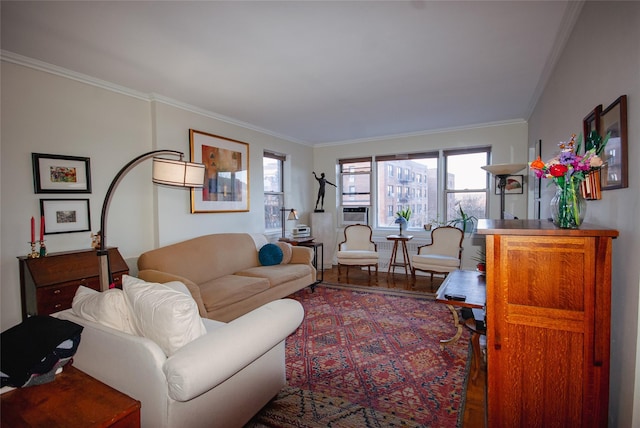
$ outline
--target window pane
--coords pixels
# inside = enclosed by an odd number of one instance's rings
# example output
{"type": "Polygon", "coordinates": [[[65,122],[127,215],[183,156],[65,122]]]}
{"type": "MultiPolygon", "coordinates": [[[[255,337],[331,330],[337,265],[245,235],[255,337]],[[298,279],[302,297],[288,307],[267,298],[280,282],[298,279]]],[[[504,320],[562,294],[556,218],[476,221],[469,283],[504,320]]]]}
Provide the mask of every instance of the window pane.
{"type": "Polygon", "coordinates": [[[437,189],[438,167],[437,157],[433,155],[429,157],[400,160],[391,160],[377,161],[377,168],[378,189],[391,189],[391,192],[378,193],[376,216],[376,227],[398,227],[394,224],[396,211],[411,207],[412,214],[407,228],[420,228],[431,220],[437,217],[438,200],[437,189]],[[396,174],[390,175],[391,170],[396,174]]]}
{"type": "Polygon", "coordinates": [[[341,171],[341,177],[342,205],[347,206],[369,206],[371,198],[370,194],[371,190],[371,174],[371,161],[363,161],[353,162],[343,161],[340,163],[341,171]]]}
{"type": "Polygon", "coordinates": [[[482,152],[451,155],[446,156],[447,181],[446,186],[450,190],[485,189],[487,172],[479,167],[487,164],[487,151],[482,152]]]}
{"type": "Polygon", "coordinates": [[[280,211],[281,207],[284,207],[284,196],[281,194],[264,194],[265,216],[265,227],[267,230],[272,229],[281,229],[281,215],[280,211]]]}
{"type": "Polygon", "coordinates": [[[461,217],[460,216],[458,210],[458,203],[466,215],[476,217],[477,219],[486,218],[486,192],[456,192],[456,193],[447,193],[447,221],[461,217]]]}
{"type": "Polygon", "coordinates": [[[273,158],[267,157],[263,157],[263,164],[264,186],[264,192],[282,192],[282,161],[273,158]]]}

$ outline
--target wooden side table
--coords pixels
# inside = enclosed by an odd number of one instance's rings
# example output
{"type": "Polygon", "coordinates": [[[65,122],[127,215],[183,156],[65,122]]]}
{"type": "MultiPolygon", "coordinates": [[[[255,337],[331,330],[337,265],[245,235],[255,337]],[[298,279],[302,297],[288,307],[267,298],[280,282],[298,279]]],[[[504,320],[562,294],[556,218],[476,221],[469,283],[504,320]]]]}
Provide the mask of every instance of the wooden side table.
{"type": "Polygon", "coordinates": [[[112,388],[68,364],[64,368],[62,373],[56,376],[54,381],[41,385],[15,389],[0,395],[0,426],[5,427],[45,427],[52,428],[97,427],[140,428],[140,402],[112,388]]]}
{"type": "Polygon", "coordinates": [[[314,252],[312,264],[316,269],[316,273],[317,277],[315,282],[311,286],[312,291],[314,291],[316,285],[323,282],[324,278],[324,247],[322,242],[310,241],[312,242],[302,242],[298,244],[300,246],[313,248],[314,252]],[[318,250],[320,250],[320,263],[318,263],[318,250]]]}
{"type": "Polygon", "coordinates": [[[386,239],[394,242],[392,253],[388,269],[388,274],[392,272],[392,268],[397,266],[404,267],[407,276],[411,270],[410,258],[408,252],[407,245],[406,243],[414,237],[411,235],[388,235],[386,239]],[[402,263],[398,263],[397,258],[398,246],[401,246],[403,261],[402,263]]]}

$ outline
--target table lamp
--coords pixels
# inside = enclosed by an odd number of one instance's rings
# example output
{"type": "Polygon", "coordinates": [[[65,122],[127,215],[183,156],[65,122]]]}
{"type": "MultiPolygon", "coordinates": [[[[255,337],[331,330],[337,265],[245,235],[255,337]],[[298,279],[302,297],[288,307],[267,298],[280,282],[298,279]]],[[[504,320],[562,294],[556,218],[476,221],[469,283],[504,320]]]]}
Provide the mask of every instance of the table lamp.
{"type": "Polygon", "coordinates": [[[294,208],[289,209],[282,207],[284,208],[280,208],[281,214],[282,236],[280,240],[283,241],[286,239],[285,236],[285,212],[289,211],[289,213],[287,217],[287,220],[298,220],[297,210],[293,209],[294,208]]]}
{"type": "Polygon", "coordinates": [[[498,178],[498,188],[500,188],[500,219],[504,219],[505,199],[505,190],[507,182],[507,177],[516,173],[520,171],[525,168],[528,164],[496,164],[492,165],[487,165],[480,167],[498,178]]]}
{"type": "Polygon", "coordinates": [[[157,184],[188,188],[203,187],[205,168],[204,164],[193,163],[184,161],[182,152],[171,150],[155,150],[138,156],[125,165],[115,176],[108,189],[102,206],[99,236],[99,248],[97,252],[99,259],[100,289],[104,291],[108,290],[113,282],[110,268],[106,243],[106,229],[107,215],[112,195],[122,178],[132,169],[146,159],[153,158],[153,166],[152,181],[157,184]],[[160,158],[155,156],[178,156],[179,160],[160,158]]]}

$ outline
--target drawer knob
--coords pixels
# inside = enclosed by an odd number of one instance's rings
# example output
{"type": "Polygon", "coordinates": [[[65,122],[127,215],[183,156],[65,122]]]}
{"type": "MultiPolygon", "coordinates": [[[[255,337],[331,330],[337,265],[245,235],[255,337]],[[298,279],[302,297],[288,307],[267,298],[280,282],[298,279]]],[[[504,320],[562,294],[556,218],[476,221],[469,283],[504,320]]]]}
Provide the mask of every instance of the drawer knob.
{"type": "Polygon", "coordinates": [[[61,304],[57,304],[53,307],[55,308],[56,308],[56,309],[61,307],[62,305],[61,304]]]}
{"type": "Polygon", "coordinates": [[[54,289],[54,294],[60,294],[61,292],[61,290],[60,289],[56,289],[55,291],[54,289]]]}

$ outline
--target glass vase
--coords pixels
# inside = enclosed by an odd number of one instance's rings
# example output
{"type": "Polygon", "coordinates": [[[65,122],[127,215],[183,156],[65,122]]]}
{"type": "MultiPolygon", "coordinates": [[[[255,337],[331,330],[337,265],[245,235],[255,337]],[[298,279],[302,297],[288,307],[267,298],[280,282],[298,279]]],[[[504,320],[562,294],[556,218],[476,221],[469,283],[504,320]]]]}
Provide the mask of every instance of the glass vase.
{"type": "Polygon", "coordinates": [[[571,179],[563,183],[556,184],[556,192],[550,203],[551,213],[553,222],[557,227],[565,229],[577,229],[582,223],[586,213],[586,202],[581,193],[580,188],[580,183],[571,179]]]}

